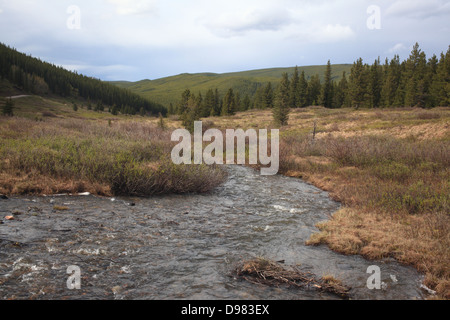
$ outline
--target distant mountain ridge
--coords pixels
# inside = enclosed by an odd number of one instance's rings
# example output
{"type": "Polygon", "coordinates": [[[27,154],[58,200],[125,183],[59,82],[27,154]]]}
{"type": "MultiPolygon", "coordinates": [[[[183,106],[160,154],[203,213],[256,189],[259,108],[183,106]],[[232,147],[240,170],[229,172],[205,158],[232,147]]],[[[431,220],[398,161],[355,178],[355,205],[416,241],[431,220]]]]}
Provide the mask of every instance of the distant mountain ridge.
{"type": "MultiPolygon", "coordinates": [[[[254,96],[258,88],[270,82],[276,87],[285,72],[292,76],[296,67],[288,67],[286,68],[271,68],[237,72],[224,73],[220,74],[214,73],[194,73],[196,74],[185,73],[153,80],[143,80],[135,82],[119,81],[112,81],[111,83],[120,87],[125,88],[146,98],[168,107],[170,103],[175,105],[179,100],[184,90],[190,89],[192,93],[198,94],[200,92],[204,95],[208,89],[218,89],[221,95],[225,94],[228,89],[232,88],[235,92],[239,92],[242,97],[248,94],[250,98],[254,96]]],[[[309,66],[297,67],[300,74],[303,70],[307,79],[317,74],[322,81],[326,69],[326,65],[321,66],[309,66]]],[[[337,81],[340,80],[344,71],[349,74],[351,70],[352,64],[338,64],[332,66],[332,79],[337,81]]]]}

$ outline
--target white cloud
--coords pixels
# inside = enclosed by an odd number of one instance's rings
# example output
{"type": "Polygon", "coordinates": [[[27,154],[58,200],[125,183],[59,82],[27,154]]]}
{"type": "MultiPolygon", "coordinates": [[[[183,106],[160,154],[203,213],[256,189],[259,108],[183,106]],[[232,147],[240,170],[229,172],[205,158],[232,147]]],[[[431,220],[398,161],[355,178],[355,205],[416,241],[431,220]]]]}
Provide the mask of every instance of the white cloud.
{"type": "Polygon", "coordinates": [[[237,36],[242,36],[246,34],[250,31],[279,31],[282,27],[291,23],[290,13],[285,8],[264,8],[266,9],[258,8],[257,9],[251,8],[241,12],[227,12],[221,14],[212,21],[206,22],[205,26],[215,34],[222,37],[237,36]]]}
{"type": "Polygon", "coordinates": [[[107,2],[116,6],[116,13],[120,15],[132,15],[141,14],[154,13],[156,9],[156,0],[107,0],[107,2]]]}
{"type": "Polygon", "coordinates": [[[339,24],[333,25],[329,24],[319,29],[314,33],[313,33],[316,38],[318,42],[335,42],[349,39],[354,37],[355,33],[350,26],[343,26],[339,24]]]}
{"type": "Polygon", "coordinates": [[[332,24],[322,25],[317,24],[305,28],[302,32],[294,34],[291,38],[297,39],[299,42],[315,44],[313,43],[334,43],[347,40],[350,40],[356,37],[356,34],[350,26],[344,26],[340,24],[332,24]]]}
{"type": "Polygon", "coordinates": [[[388,52],[392,54],[393,53],[399,53],[404,51],[408,49],[403,43],[397,43],[397,44],[393,46],[393,47],[388,50],[388,52]]]}
{"type": "Polygon", "coordinates": [[[439,15],[448,14],[450,11],[450,1],[434,0],[429,0],[425,1],[421,0],[399,0],[390,5],[386,11],[387,15],[399,16],[413,18],[427,18],[439,15]]]}

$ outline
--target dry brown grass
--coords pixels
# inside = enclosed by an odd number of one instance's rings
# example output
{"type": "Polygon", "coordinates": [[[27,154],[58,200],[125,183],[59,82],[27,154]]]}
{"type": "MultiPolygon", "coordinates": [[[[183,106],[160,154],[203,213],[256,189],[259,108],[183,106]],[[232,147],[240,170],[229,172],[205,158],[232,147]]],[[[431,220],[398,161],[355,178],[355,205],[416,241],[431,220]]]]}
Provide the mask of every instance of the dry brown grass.
{"type": "Polygon", "coordinates": [[[450,220],[448,215],[444,213],[423,216],[399,215],[388,215],[370,211],[366,212],[352,208],[344,208],[334,214],[331,220],[316,225],[321,232],[313,235],[306,244],[311,245],[327,244],[332,250],[350,255],[357,254],[373,260],[392,257],[405,264],[411,265],[426,275],[424,284],[428,287],[434,288],[441,297],[449,299],[450,288],[448,264],[450,257],[449,247],[450,239],[449,226],[450,220]]]}

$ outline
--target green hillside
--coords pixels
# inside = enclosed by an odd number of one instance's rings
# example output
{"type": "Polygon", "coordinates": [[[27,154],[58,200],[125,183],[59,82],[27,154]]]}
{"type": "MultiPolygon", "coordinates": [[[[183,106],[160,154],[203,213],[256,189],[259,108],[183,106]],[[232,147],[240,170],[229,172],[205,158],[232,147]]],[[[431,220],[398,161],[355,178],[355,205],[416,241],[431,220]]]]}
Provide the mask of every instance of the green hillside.
{"type": "MultiPolygon", "coordinates": [[[[229,88],[230,88],[244,96],[247,94],[252,98],[258,87],[270,82],[275,86],[281,79],[282,74],[286,72],[290,75],[293,74],[295,67],[289,68],[276,68],[237,72],[220,74],[210,73],[184,74],[153,80],[145,80],[134,82],[117,81],[112,83],[120,87],[125,88],[155,102],[165,105],[166,107],[171,103],[176,104],[179,100],[181,95],[184,90],[189,88],[196,95],[199,91],[203,94],[209,89],[218,89],[220,94],[224,95],[229,88]]],[[[312,76],[318,74],[322,80],[327,66],[315,66],[299,67],[299,72],[305,71],[305,74],[308,79],[312,76]]],[[[352,64],[332,65],[332,78],[338,81],[341,77],[344,70],[349,74],[352,64]]]]}

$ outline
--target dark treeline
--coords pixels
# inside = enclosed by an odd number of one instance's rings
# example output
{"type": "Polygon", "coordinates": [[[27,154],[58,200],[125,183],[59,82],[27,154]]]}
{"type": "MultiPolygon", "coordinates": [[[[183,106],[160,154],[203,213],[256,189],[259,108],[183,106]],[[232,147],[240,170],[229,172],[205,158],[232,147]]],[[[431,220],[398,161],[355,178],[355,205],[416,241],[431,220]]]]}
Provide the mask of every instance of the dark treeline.
{"type": "MultiPolygon", "coordinates": [[[[417,43],[406,61],[401,62],[398,55],[390,60],[386,59],[383,65],[379,58],[371,65],[365,64],[361,58],[354,62],[349,76],[344,72],[339,81],[334,81],[332,77],[332,67],[329,60],[323,80],[317,75],[308,78],[296,68],[293,75],[284,74],[281,83],[275,87],[270,82],[257,88],[256,92],[251,98],[247,93],[243,98],[238,90],[229,89],[225,96],[219,96],[218,90],[209,89],[204,97],[201,92],[196,95],[188,89],[184,92],[178,106],[170,105],[169,114],[179,114],[187,125],[196,119],[212,116],[232,115],[236,112],[252,109],[273,109],[276,120],[280,113],[279,108],[301,108],[313,105],[319,105],[329,108],[351,107],[356,108],[407,107],[431,108],[450,105],[450,46],[446,53],[441,53],[439,58],[435,55],[428,59],[417,43]]],[[[279,119],[280,125],[287,122],[283,119],[279,119]]]]}
{"type": "Polygon", "coordinates": [[[104,105],[109,106],[109,110],[114,113],[120,112],[125,114],[150,113],[157,116],[159,113],[166,114],[167,110],[163,106],[147,100],[132,92],[101,81],[97,79],[71,72],[65,69],[21,53],[5,45],[0,43],[0,78],[6,79],[27,93],[42,95],[51,93],[57,95],[68,98],[82,98],[86,100],[89,108],[94,104],[92,108],[100,111],[104,110],[104,105]]]}

